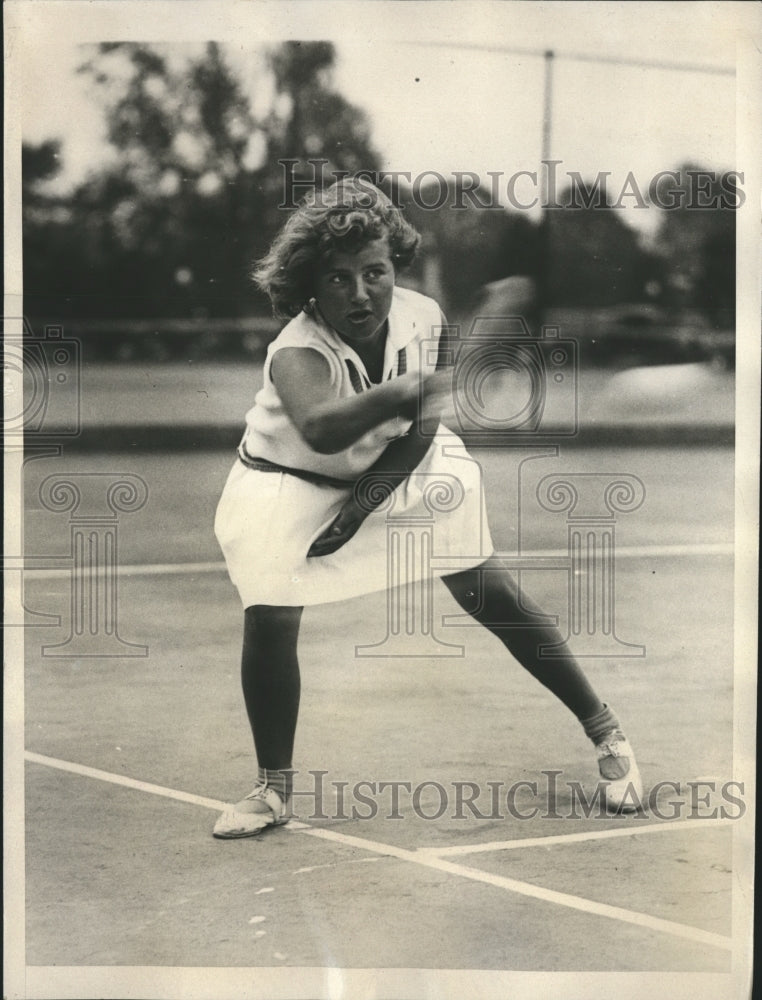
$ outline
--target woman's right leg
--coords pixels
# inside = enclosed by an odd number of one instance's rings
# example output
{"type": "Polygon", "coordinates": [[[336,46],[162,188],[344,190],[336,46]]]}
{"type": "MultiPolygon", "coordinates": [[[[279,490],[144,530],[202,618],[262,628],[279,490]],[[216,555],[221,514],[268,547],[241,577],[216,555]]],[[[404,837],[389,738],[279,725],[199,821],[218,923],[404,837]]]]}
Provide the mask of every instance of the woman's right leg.
{"type": "Polygon", "coordinates": [[[300,676],[297,655],[297,645],[302,608],[256,605],[245,610],[241,676],[244,698],[254,740],[258,764],[257,786],[248,796],[223,812],[214,827],[214,836],[225,839],[258,835],[266,826],[285,822],[292,789],[292,758],[300,695],[300,676]]]}
{"type": "Polygon", "coordinates": [[[291,767],[300,696],[300,675],[297,654],[297,643],[303,607],[256,605],[245,610],[241,673],[244,698],[260,768],[277,771],[291,767]]]}

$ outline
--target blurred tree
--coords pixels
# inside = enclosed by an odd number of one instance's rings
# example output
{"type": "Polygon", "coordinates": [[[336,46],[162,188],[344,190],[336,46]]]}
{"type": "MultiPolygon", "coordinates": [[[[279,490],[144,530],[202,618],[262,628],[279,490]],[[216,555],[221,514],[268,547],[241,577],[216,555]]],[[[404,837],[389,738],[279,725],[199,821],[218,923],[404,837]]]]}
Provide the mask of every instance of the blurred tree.
{"type": "Polygon", "coordinates": [[[570,189],[559,194],[558,203],[564,207],[547,210],[547,302],[552,305],[594,306],[643,301],[647,298],[646,287],[656,271],[655,258],[642,246],[639,234],[623,220],[621,211],[608,204],[575,204],[570,189]]]}
{"type": "Polygon", "coordinates": [[[537,247],[536,228],[526,215],[505,211],[499,206],[492,206],[491,193],[483,187],[471,187],[460,177],[451,180],[442,178],[423,185],[413,198],[411,193],[398,195],[410,220],[423,236],[423,260],[418,269],[419,281],[424,290],[440,298],[445,309],[453,317],[464,318],[476,304],[484,285],[509,276],[534,274],[537,264],[537,247]],[[436,268],[436,283],[423,274],[427,255],[436,268]]]}
{"type": "Polygon", "coordinates": [[[59,173],[62,165],[61,160],[60,140],[49,140],[38,145],[22,143],[22,197],[31,200],[40,197],[39,187],[40,183],[50,180],[59,173]]]}
{"type": "Polygon", "coordinates": [[[700,308],[716,327],[732,328],[735,322],[736,258],[736,224],[733,173],[718,174],[691,164],[684,164],[677,170],[670,186],[661,192],[661,221],[656,234],[655,247],[663,262],[666,279],[666,300],[672,306],[700,308]]]}
{"type": "Polygon", "coordinates": [[[277,92],[288,97],[286,113],[281,116],[274,114],[271,120],[271,152],[277,157],[320,158],[328,160],[326,171],[343,170],[352,173],[362,170],[379,171],[381,158],[372,145],[370,124],[364,112],[332,88],[331,73],[335,60],[335,47],[329,42],[304,43],[296,41],[285,43],[271,53],[271,60],[277,92]]]}
{"type": "Polygon", "coordinates": [[[319,188],[322,176],[328,185],[336,171],[355,173],[361,170],[377,173],[381,166],[381,157],[372,144],[370,123],[365,113],[333,89],[332,74],[336,56],[333,43],[289,41],[270,51],[267,59],[273,75],[276,98],[263,124],[267,140],[266,154],[262,177],[265,193],[265,229],[269,239],[283,221],[281,205],[292,203],[316,183],[319,188]],[[295,161],[286,166],[282,161],[295,161]]]}
{"type": "Polygon", "coordinates": [[[258,214],[257,187],[249,182],[251,155],[259,133],[247,99],[216,43],[208,43],[200,56],[183,61],[141,43],[104,44],[80,70],[92,76],[103,92],[109,141],[119,153],[119,161],[96,172],[74,193],[72,202],[90,218],[96,217],[106,270],[105,285],[115,297],[111,304],[101,300],[100,311],[125,315],[234,315],[248,309],[246,251],[251,249],[251,229],[258,214]]]}
{"type": "Polygon", "coordinates": [[[47,184],[59,174],[63,165],[60,141],[50,140],[36,145],[22,143],[22,203],[25,312],[29,317],[59,319],[68,315],[64,306],[58,305],[67,295],[66,285],[71,272],[76,273],[86,266],[81,241],[71,241],[73,213],[68,199],[50,192],[47,184]],[[57,307],[50,315],[45,308],[46,302],[55,302],[57,307]]]}
{"type": "Polygon", "coordinates": [[[273,92],[270,109],[257,120],[240,80],[216,42],[189,58],[181,49],[134,43],[100,44],[79,71],[89,76],[103,105],[109,142],[118,156],[96,167],[65,201],[65,217],[45,203],[36,215],[34,233],[29,227],[36,186],[51,174],[57,151],[50,144],[28,151],[26,162],[25,251],[27,310],[38,315],[66,317],[229,316],[270,310],[250,281],[251,262],[265,251],[283,218],[276,206],[283,200],[284,172],[277,159],[327,158],[332,169],[378,169],[378,156],[370,145],[368,122],[362,112],[331,89],[330,71],[336,57],[332,44],[287,42],[270,53],[260,89],[273,92]],[[59,254],[40,253],[41,239],[59,254]]]}
{"type": "MultiPolygon", "coordinates": [[[[59,174],[62,167],[61,144],[55,139],[37,145],[22,143],[22,201],[25,313],[29,318],[46,316],[45,308],[40,309],[40,300],[44,295],[55,301],[64,294],[66,263],[72,264],[75,270],[84,263],[77,243],[69,248],[69,231],[72,215],[67,200],[50,193],[46,184],[59,174]]],[[[58,319],[63,317],[58,309],[58,319]]]]}

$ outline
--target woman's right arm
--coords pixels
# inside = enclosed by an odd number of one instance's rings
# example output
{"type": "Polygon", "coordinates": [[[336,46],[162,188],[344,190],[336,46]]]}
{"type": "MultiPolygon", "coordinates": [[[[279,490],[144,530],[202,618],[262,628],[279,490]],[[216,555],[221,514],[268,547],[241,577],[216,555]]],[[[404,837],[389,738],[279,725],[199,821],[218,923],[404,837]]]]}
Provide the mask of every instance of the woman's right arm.
{"type": "Polygon", "coordinates": [[[339,398],[332,384],[329,363],[319,352],[308,348],[284,347],[274,354],[271,366],[271,377],[284,408],[306,442],[315,451],[326,454],[336,453],[350,446],[375,427],[398,416],[413,420],[417,413],[420,391],[420,378],[417,372],[410,372],[350,397],[339,398]]]}

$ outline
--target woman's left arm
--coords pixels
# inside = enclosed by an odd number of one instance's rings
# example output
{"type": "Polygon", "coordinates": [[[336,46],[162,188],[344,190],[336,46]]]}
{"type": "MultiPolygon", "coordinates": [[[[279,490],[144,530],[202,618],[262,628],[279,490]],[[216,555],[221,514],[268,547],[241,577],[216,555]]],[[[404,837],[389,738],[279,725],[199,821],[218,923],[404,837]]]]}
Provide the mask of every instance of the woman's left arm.
{"type": "Polygon", "coordinates": [[[339,514],[319,538],[314,541],[308,552],[308,557],[328,555],[336,551],[352,538],[368,515],[385,501],[391,494],[420,464],[431,446],[432,436],[421,428],[419,420],[416,420],[407,435],[391,442],[379,458],[359,479],[355,485],[353,495],[347,500],[339,514]]]}
{"type": "MultiPolygon", "coordinates": [[[[377,460],[357,481],[353,494],[346,502],[339,514],[318,539],[314,540],[307,557],[328,555],[336,551],[354,536],[367,516],[384,502],[399,485],[404,482],[421,463],[430,447],[438,426],[441,412],[450,403],[452,387],[452,374],[449,364],[446,344],[441,336],[436,371],[443,373],[436,378],[434,387],[424,394],[412,426],[406,435],[391,442],[377,460]]],[[[442,326],[447,326],[442,315],[442,326]]],[[[430,377],[427,384],[432,385],[430,377]]]]}

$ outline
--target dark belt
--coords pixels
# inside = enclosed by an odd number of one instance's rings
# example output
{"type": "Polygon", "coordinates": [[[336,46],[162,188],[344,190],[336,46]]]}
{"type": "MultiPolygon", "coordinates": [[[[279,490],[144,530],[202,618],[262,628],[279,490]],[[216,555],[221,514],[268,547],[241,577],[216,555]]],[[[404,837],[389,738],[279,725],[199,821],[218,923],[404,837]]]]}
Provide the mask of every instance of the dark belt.
{"type": "Polygon", "coordinates": [[[355,485],[354,481],[340,479],[324,475],[317,472],[283,466],[265,459],[249,455],[242,440],[238,447],[238,458],[246,467],[258,471],[280,473],[291,475],[316,485],[321,485],[339,489],[352,489],[355,485]]]}

